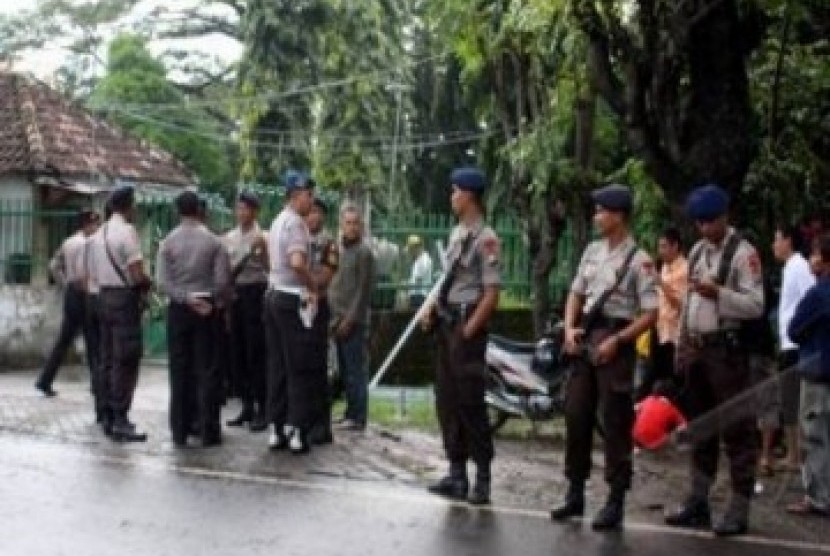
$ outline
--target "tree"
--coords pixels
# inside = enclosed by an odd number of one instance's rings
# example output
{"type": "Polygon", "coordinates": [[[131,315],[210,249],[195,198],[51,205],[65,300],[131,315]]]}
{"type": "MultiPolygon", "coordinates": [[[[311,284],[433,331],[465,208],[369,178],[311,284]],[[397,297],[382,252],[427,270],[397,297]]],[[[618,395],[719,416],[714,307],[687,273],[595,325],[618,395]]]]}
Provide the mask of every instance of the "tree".
{"type": "MultiPolygon", "coordinates": [[[[597,109],[584,75],[583,46],[571,29],[566,2],[548,0],[477,2],[471,7],[468,1],[434,3],[435,17],[444,22],[444,33],[454,38],[454,51],[460,64],[468,102],[474,102],[478,117],[494,133],[479,151],[479,162],[487,166],[496,186],[491,194],[494,205],[511,207],[525,229],[532,262],[531,274],[534,302],[534,328],[537,334],[542,332],[548,321],[551,305],[549,279],[553,266],[571,261],[557,261],[557,243],[569,219],[580,224],[586,221],[585,190],[597,181],[597,164],[607,171],[615,168],[613,151],[616,140],[613,133],[607,133],[608,118],[605,112],[597,123],[597,109]]],[[[583,229],[582,238],[587,238],[587,231],[583,229]]]]}
{"type": "Polygon", "coordinates": [[[165,65],[148,51],[144,39],[133,35],[122,35],[111,41],[107,62],[107,72],[96,85],[88,102],[90,108],[113,119],[122,127],[172,153],[190,168],[207,188],[217,190],[227,186],[233,178],[231,154],[225,139],[227,132],[202,110],[188,106],[182,92],[168,79],[165,65]]]}
{"type": "Polygon", "coordinates": [[[764,2],[764,6],[769,22],[769,33],[750,61],[751,89],[755,112],[754,132],[759,138],[758,156],[753,160],[741,194],[746,214],[755,216],[747,219],[760,237],[770,237],[777,222],[796,222],[800,218],[830,209],[830,120],[830,45],[827,40],[830,29],[830,5],[785,0],[764,2]]]}
{"type": "Polygon", "coordinates": [[[724,0],[664,2],[659,0],[613,1],[573,0],[575,16],[589,44],[589,75],[594,86],[620,118],[630,150],[644,161],[649,171],[673,201],[678,202],[692,186],[709,181],[720,183],[734,193],[739,191],[755,152],[746,58],[757,46],[764,32],[765,21],[753,1],[724,0]]]}
{"type": "Polygon", "coordinates": [[[40,0],[34,10],[24,11],[8,16],[0,16],[0,61],[14,62],[25,52],[40,49],[48,45],[59,47],[70,53],[66,62],[58,71],[56,77],[60,88],[72,96],[83,96],[91,90],[98,72],[105,64],[100,54],[105,42],[107,29],[130,12],[141,0],[102,0],[80,3],[69,0],[40,0]]]}

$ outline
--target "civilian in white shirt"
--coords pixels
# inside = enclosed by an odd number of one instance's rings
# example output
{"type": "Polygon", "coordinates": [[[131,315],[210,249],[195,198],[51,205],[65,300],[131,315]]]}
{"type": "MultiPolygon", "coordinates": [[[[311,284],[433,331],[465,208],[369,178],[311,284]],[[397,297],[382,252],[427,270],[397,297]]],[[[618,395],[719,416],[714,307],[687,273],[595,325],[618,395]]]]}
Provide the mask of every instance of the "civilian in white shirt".
{"type": "MultiPolygon", "coordinates": [[[[786,470],[796,472],[800,467],[800,453],[798,423],[801,380],[798,373],[791,370],[798,362],[798,347],[786,334],[797,306],[807,291],[816,283],[809,264],[801,254],[803,241],[798,228],[788,225],[779,225],[776,231],[773,249],[776,260],[784,264],[783,269],[778,314],[779,348],[780,352],[779,363],[781,398],[781,423],[785,432],[787,451],[787,458],[782,467],[786,470]]],[[[764,431],[764,450],[761,461],[769,462],[770,451],[772,442],[772,431],[764,431]]]]}
{"type": "Polygon", "coordinates": [[[407,245],[407,249],[413,261],[408,282],[409,290],[409,302],[411,308],[417,308],[422,305],[432,286],[433,264],[431,257],[423,248],[423,243],[420,237],[416,235],[412,235],[408,238],[407,245]]]}

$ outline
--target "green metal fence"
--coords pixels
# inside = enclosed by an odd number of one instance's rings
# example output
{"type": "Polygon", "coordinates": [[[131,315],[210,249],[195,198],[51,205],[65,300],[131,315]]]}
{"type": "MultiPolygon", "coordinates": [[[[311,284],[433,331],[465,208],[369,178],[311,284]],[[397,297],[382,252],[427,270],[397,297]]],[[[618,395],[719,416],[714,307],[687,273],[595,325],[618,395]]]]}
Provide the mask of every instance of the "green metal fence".
{"type": "MultiPolygon", "coordinates": [[[[0,283],[48,283],[47,265],[50,258],[63,240],[73,232],[76,209],[40,210],[29,200],[0,200],[0,283]]],[[[405,246],[410,235],[417,235],[432,258],[435,278],[440,271],[439,246],[445,247],[455,220],[448,214],[413,214],[375,215],[371,218],[371,239],[377,260],[379,277],[373,302],[376,310],[405,309],[409,291],[408,280],[412,259],[405,246]]],[[[532,303],[531,280],[531,263],[521,223],[503,214],[493,219],[491,224],[501,240],[504,287],[501,304],[506,307],[528,306],[532,303]]],[[[160,240],[178,223],[175,208],[169,198],[140,197],[135,220],[142,242],[148,272],[154,272],[156,254],[160,240]]],[[[568,228],[557,245],[557,265],[551,274],[549,287],[555,304],[563,299],[575,264],[572,232],[568,228]]],[[[146,315],[145,342],[149,354],[163,353],[166,344],[163,306],[158,305],[146,315]]],[[[223,232],[233,227],[233,213],[231,207],[210,206],[208,226],[216,232],[223,232]]],[[[261,219],[261,225],[267,229],[278,205],[270,206],[261,219]]],[[[331,210],[329,226],[336,226],[337,210],[331,210]]]]}

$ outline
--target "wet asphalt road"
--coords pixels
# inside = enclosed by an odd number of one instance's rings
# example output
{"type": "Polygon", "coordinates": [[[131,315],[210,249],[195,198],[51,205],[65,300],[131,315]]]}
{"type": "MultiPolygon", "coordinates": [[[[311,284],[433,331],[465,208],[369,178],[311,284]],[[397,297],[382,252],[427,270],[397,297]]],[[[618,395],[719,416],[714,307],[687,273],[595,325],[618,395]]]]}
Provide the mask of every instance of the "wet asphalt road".
{"type": "Polygon", "coordinates": [[[596,535],[580,522],[552,525],[543,512],[510,508],[479,510],[434,499],[415,488],[320,477],[302,481],[277,473],[283,454],[274,456],[275,474],[220,471],[199,465],[197,460],[158,457],[125,447],[102,446],[35,438],[0,431],[0,556],[224,555],[436,555],[529,555],[582,556],[600,555],[675,556],[764,556],[830,554],[830,547],[804,546],[752,538],[737,542],[714,540],[705,535],[676,534],[653,526],[631,524],[624,534],[596,535]]]}

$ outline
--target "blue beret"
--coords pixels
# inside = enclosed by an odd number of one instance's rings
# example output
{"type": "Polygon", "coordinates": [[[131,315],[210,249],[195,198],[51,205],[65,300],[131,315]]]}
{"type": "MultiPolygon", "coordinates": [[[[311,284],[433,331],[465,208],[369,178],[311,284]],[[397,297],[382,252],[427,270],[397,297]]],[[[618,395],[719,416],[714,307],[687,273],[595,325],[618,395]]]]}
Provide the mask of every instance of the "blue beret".
{"type": "Polygon", "coordinates": [[[315,184],[312,178],[307,173],[289,170],[284,177],[284,185],[287,192],[299,189],[308,189],[313,188],[315,184]]]}
{"type": "Polygon", "coordinates": [[[632,194],[629,188],[625,186],[617,184],[613,184],[594,190],[591,195],[593,201],[597,205],[608,211],[630,213],[633,206],[633,199],[632,194]]]}
{"type": "Polygon", "coordinates": [[[254,209],[258,209],[261,203],[259,198],[254,192],[245,190],[247,191],[241,191],[238,196],[238,202],[243,203],[254,209]]]}
{"type": "Polygon", "coordinates": [[[710,221],[722,216],[727,213],[729,205],[729,196],[725,190],[718,186],[713,184],[709,184],[698,188],[692,191],[688,198],[686,205],[687,214],[692,220],[699,221],[710,221]]]}
{"type": "Polygon", "coordinates": [[[477,168],[471,167],[456,168],[451,175],[451,183],[459,189],[476,193],[481,193],[487,188],[487,180],[485,174],[477,168]]]}
{"type": "Polygon", "coordinates": [[[134,190],[133,186],[123,185],[115,188],[112,192],[109,199],[109,203],[112,209],[116,210],[128,207],[132,205],[134,200],[134,190]]]}

